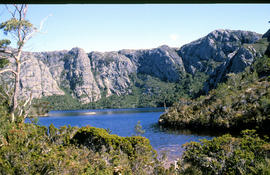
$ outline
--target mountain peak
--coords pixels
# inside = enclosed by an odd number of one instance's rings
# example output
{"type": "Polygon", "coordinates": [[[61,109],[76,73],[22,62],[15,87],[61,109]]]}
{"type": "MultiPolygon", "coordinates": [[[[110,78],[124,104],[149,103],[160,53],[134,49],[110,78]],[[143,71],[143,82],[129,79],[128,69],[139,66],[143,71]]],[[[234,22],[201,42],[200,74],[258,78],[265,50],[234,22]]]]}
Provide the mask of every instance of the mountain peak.
{"type": "Polygon", "coordinates": [[[270,29],[264,34],[263,34],[262,38],[267,38],[268,41],[270,41],[270,29]]]}

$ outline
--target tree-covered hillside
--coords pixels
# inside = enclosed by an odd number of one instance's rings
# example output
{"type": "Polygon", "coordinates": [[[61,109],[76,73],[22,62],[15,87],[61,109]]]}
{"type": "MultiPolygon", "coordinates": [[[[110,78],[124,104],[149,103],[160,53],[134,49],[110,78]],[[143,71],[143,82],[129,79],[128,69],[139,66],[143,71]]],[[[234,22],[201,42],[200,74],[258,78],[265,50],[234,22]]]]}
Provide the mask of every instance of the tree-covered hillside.
{"type": "Polygon", "coordinates": [[[221,129],[241,130],[247,128],[252,128],[264,131],[269,131],[270,117],[270,62],[270,58],[266,55],[261,58],[256,58],[256,61],[250,66],[245,69],[245,71],[237,74],[232,73],[227,75],[227,81],[218,85],[216,89],[212,90],[208,95],[198,97],[192,100],[188,99],[183,99],[176,103],[165,113],[160,118],[159,123],[164,126],[180,128],[203,129],[221,129]]]}

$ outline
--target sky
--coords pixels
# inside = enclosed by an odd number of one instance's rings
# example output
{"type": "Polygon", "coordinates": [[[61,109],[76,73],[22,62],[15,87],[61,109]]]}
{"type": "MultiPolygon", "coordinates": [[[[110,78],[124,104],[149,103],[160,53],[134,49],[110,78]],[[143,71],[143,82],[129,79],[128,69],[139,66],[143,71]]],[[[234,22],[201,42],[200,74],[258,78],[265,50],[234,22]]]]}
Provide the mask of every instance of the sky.
{"type": "MultiPolygon", "coordinates": [[[[115,51],[123,49],[148,49],[157,47],[165,44],[171,47],[178,47],[200,38],[217,29],[245,30],[252,31],[263,34],[270,28],[270,4],[135,4],[125,5],[121,4],[107,5],[95,4],[81,5],[67,4],[65,5],[29,5],[27,19],[37,27],[44,18],[48,17],[43,26],[42,31],[38,33],[28,42],[24,48],[27,51],[44,51],[69,50],[74,47],[78,47],[83,48],[86,52],[97,51],[103,52],[106,51],[115,51]]],[[[10,17],[5,5],[0,5],[0,22],[4,21],[10,17]]],[[[0,39],[6,37],[1,32],[0,39]]]]}

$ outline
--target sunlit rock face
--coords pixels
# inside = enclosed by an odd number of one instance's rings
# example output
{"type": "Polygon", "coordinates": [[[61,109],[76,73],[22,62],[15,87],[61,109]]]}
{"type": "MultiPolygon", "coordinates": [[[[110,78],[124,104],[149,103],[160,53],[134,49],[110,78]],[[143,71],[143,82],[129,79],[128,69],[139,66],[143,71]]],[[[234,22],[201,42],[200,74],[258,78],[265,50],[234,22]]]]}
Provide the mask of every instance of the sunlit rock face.
{"type": "Polygon", "coordinates": [[[21,77],[20,86],[22,90],[23,91],[21,91],[24,96],[28,96],[32,95],[33,98],[39,98],[43,96],[58,95],[64,95],[64,93],[59,87],[56,80],[55,80],[50,72],[49,68],[40,60],[32,56],[29,56],[27,62],[23,63],[21,69],[21,77]]]}
{"type": "Polygon", "coordinates": [[[128,94],[132,91],[130,87],[134,83],[132,78],[138,74],[146,74],[158,78],[162,81],[171,82],[177,82],[183,78],[186,73],[194,74],[197,72],[202,72],[210,76],[205,85],[205,92],[216,86],[227,73],[237,73],[242,71],[254,61],[254,57],[261,55],[251,45],[245,46],[245,44],[252,44],[258,40],[263,36],[254,32],[234,30],[215,30],[204,37],[185,45],[180,48],[171,48],[165,45],[153,49],[131,50],[124,50],[109,52],[94,52],[86,53],[82,48],[74,48],[69,51],[40,52],[28,53],[30,61],[25,62],[22,66],[21,81],[22,95],[27,96],[31,95],[36,98],[41,98],[42,96],[59,95],[64,95],[67,91],[74,97],[83,103],[87,103],[99,100],[103,97],[107,97],[115,94],[120,95],[128,94]]]}
{"type": "Polygon", "coordinates": [[[204,37],[185,45],[178,50],[178,54],[182,57],[184,63],[185,69],[188,73],[194,74],[198,71],[200,72],[204,72],[209,75],[209,79],[205,83],[204,91],[207,92],[211,89],[216,87],[217,85],[227,73],[235,73],[242,72],[245,68],[253,63],[255,57],[263,54],[257,52],[252,46],[245,47],[245,44],[252,44],[261,39],[262,35],[257,33],[248,31],[232,30],[215,30],[204,37]]]}
{"type": "MultiPolygon", "coordinates": [[[[255,42],[261,38],[261,34],[256,34],[258,33],[253,32],[234,30],[215,30],[204,37],[183,46],[179,49],[178,54],[182,57],[186,71],[190,73],[194,73],[197,71],[205,71],[209,73],[213,72],[215,65],[219,65],[237,56],[241,56],[241,54],[237,54],[240,48],[242,48],[240,52],[244,53],[243,48],[243,44],[250,44],[255,42]],[[211,61],[217,63],[213,65],[206,64],[211,61]]],[[[237,70],[231,70],[234,71],[239,71],[237,70]]]]}

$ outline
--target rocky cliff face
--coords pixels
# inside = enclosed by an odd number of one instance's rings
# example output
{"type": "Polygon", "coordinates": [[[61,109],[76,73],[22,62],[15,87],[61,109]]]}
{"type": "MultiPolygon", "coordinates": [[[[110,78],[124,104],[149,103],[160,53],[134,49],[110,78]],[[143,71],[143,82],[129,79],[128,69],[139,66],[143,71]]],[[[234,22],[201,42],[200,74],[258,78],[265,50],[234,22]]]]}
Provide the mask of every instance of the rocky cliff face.
{"type": "MultiPolygon", "coordinates": [[[[193,74],[197,71],[204,71],[211,74],[211,73],[215,67],[214,65],[208,65],[209,61],[215,62],[219,65],[225,62],[239,54],[237,54],[240,48],[242,48],[244,44],[248,44],[256,42],[257,40],[261,38],[261,35],[254,32],[243,31],[225,30],[215,30],[204,37],[185,45],[179,49],[178,53],[183,59],[186,71],[193,74]]],[[[238,71],[237,67],[231,71],[238,71]]],[[[244,47],[241,51],[239,52],[243,52],[244,47]]]]}
{"type": "Polygon", "coordinates": [[[31,61],[24,64],[22,70],[21,88],[23,88],[23,94],[28,96],[31,92],[35,98],[52,95],[62,95],[68,91],[76,98],[77,98],[83,103],[87,103],[98,100],[103,97],[107,97],[113,94],[121,95],[131,93],[130,87],[133,83],[130,75],[145,74],[158,78],[163,81],[179,83],[186,73],[193,74],[197,72],[202,72],[210,76],[203,89],[207,92],[211,88],[216,86],[226,74],[231,72],[235,73],[243,71],[248,65],[252,64],[255,56],[260,56],[258,52],[250,45],[244,45],[254,43],[263,36],[254,32],[227,30],[215,30],[206,36],[183,46],[176,50],[165,45],[157,48],[144,50],[123,50],[112,52],[104,52],[106,53],[97,52],[85,53],[81,48],[74,48],[69,51],[41,52],[42,53],[29,53],[31,61]]]}
{"type": "Polygon", "coordinates": [[[129,75],[132,73],[136,73],[137,67],[135,63],[131,60],[125,56],[116,52],[108,52],[104,53],[98,52],[91,52],[88,56],[90,57],[92,70],[95,76],[95,78],[97,85],[101,91],[103,91],[105,96],[107,97],[113,94],[115,94],[119,95],[128,93],[130,90],[129,88],[131,84],[131,79],[130,81],[129,75]]]}
{"type": "Polygon", "coordinates": [[[155,77],[159,78],[164,81],[168,81],[175,82],[179,80],[181,78],[180,75],[185,72],[184,65],[182,60],[176,52],[175,50],[165,45],[164,45],[157,48],[149,50],[144,50],[139,53],[141,53],[138,58],[138,73],[147,74],[151,75],[155,77]]]}
{"type": "Polygon", "coordinates": [[[217,86],[217,85],[227,73],[235,73],[242,72],[247,66],[251,65],[254,60],[254,56],[260,56],[258,52],[251,46],[245,47],[244,44],[250,44],[254,43],[261,38],[262,35],[253,32],[234,30],[215,30],[204,37],[185,45],[179,49],[178,53],[182,58],[187,72],[194,74],[198,71],[206,73],[210,77],[205,84],[204,91],[207,92],[211,89],[217,86]]]}
{"type": "Polygon", "coordinates": [[[185,71],[183,62],[181,58],[177,53],[176,50],[171,48],[166,45],[164,45],[157,48],[144,50],[136,50],[138,51],[130,50],[122,50],[118,52],[119,54],[123,55],[129,59],[133,62],[136,68],[136,73],[147,74],[156,77],[164,81],[169,81],[174,82],[178,81],[181,77],[180,76],[182,73],[183,75],[185,71]]]}
{"type": "Polygon", "coordinates": [[[30,93],[31,94],[33,98],[40,98],[43,96],[60,95],[64,95],[64,93],[59,87],[56,80],[55,80],[50,72],[49,67],[42,62],[42,61],[31,55],[28,56],[28,61],[22,65],[21,78],[22,76],[21,81],[20,83],[23,95],[30,96],[30,93]]]}
{"type": "Polygon", "coordinates": [[[90,61],[87,55],[82,49],[78,48],[74,48],[66,54],[64,58],[64,70],[62,70],[62,73],[64,80],[68,80],[68,82],[67,86],[71,89],[73,93],[80,101],[84,103],[88,103],[94,101],[95,101],[101,98],[100,91],[98,87],[92,72],[90,61]]]}
{"type": "MultiPolygon", "coordinates": [[[[41,52],[43,53],[33,53],[33,55],[36,59],[40,61],[48,67],[52,80],[46,80],[49,82],[56,81],[58,88],[60,88],[70,92],[74,97],[79,99],[83,103],[88,103],[100,99],[101,97],[100,91],[98,87],[93,74],[91,70],[91,66],[90,61],[86,53],[82,49],[78,48],[74,48],[69,51],[41,52]]],[[[24,76],[22,76],[22,80],[24,80],[24,76]]],[[[62,89],[62,93],[64,93],[62,89]]]]}

